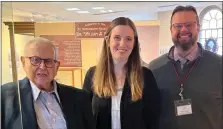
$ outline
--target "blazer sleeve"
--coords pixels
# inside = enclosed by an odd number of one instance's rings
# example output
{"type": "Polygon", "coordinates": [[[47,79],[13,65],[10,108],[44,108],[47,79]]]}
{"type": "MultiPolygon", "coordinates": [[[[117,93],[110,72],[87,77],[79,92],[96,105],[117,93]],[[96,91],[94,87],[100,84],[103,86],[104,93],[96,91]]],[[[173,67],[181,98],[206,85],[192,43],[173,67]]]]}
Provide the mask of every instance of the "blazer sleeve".
{"type": "Polygon", "coordinates": [[[3,86],[1,86],[1,129],[5,129],[5,94],[3,93],[5,93],[3,89],[3,86]]]}
{"type": "Polygon", "coordinates": [[[143,69],[144,75],[144,83],[143,98],[143,104],[144,120],[146,124],[147,128],[148,129],[158,129],[159,127],[160,109],[161,104],[160,103],[160,92],[157,86],[154,76],[150,70],[144,67],[143,69]]]}
{"type": "Polygon", "coordinates": [[[86,92],[85,93],[83,97],[83,106],[82,110],[83,108],[84,117],[85,125],[85,129],[96,129],[96,122],[93,116],[91,102],[86,92]]]}
{"type": "Polygon", "coordinates": [[[96,66],[92,67],[87,71],[84,81],[83,86],[83,90],[87,92],[90,98],[91,101],[93,96],[92,88],[93,84],[92,80],[94,72],[96,67],[94,67],[96,66]]]}

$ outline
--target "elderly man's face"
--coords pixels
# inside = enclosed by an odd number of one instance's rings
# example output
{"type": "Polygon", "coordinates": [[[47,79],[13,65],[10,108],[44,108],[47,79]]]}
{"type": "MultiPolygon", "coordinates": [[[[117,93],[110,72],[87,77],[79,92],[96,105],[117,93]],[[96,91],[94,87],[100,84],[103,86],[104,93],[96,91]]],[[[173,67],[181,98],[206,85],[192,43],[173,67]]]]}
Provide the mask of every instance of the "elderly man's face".
{"type": "Polygon", "coordinates": [[[26,49],[26,53],[24,57],[21,57],[22,64],[28,78],[40,89],[45,90],[49,90],[51,85],[50,84],[56,75],[59,67],[60,63],[55,61],[55,53],[52,45],[51,44],[43,43],[33,43],[29,45],[28,45],[26,49]],[[48,59],[46,60],[42,60],[40,59],[48,59]]]}

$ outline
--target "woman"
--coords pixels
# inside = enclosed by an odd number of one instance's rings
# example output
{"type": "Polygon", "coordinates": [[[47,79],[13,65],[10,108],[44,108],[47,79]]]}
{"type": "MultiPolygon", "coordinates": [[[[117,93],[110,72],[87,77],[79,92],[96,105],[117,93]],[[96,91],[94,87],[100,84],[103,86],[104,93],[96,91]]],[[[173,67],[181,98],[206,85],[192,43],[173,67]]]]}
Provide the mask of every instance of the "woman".
{"type": "Polygon", "coordinates": [[[92,106],[94,115],[96,119],[97,129],[157,129],[158,127],[159,112],[160,106],[160,100],[159,91],[156,84],[155,79],[151,71],[145,67],[141,67],[141,63],[139,51],[139,43],[136,28],[133,22],[128,18],[120,17],[113,20],[110,26],[107,30],[105,37],[101,55],[98,63],[96,67],[91,67],[88,71],[85,78],[83,89],[87,91],[90,95],[92,100],[92,106]]]}

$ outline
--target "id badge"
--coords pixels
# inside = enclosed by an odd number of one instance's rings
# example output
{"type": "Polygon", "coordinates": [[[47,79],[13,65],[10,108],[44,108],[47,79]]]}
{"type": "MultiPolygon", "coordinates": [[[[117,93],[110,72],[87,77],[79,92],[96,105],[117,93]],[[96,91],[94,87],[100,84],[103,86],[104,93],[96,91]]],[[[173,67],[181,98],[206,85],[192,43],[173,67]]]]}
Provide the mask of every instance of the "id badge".
{"type": "Polygon", "coordinates": [[[174,101],[175,108],[175,112],[176,116],[188,115],[192,114],[192,104],[191,99],[185,99],[181,100],[178,100],[174,101]]]}

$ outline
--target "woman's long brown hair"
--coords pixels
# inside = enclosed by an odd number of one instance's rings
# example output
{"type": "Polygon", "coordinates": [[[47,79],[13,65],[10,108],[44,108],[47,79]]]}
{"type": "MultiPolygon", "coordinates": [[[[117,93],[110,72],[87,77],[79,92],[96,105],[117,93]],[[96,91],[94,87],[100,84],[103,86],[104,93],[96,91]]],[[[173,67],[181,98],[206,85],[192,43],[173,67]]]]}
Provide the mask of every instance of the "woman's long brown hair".
{"type": "Polygon", "coordinates": [[[109,48],[109,44],[111,33],[114,27],[118,26],[119,25],[126,25],[131,27],[134,32],[134,47],[131,53],[125,66],[127,71],[126,73],[126,77],[128,81],[131,91],[131,99],[132,101],[136,101],[142,98],[142,92],[144,84],[144,82],[141,64],[139,50],[139,46],[138,35],[134,23],[128,18],[123,17],[119,17],[119,18],[114,19],[109,27],[106,32],[105,36],[109,37],[104,39],[103,46],[99,61],[96,67],[93,80],[93,89],[94,93],[98,95],[100,97],[108,97],[115,96],[117,93],[116,84],[117,86],[116,79],[114,72],[114,65],[110,49],[109,48]]]}

